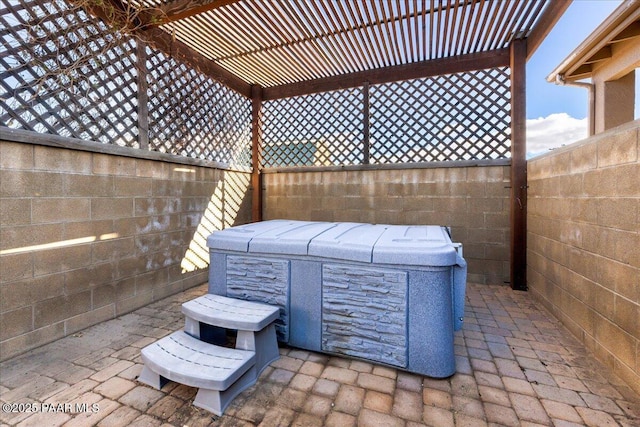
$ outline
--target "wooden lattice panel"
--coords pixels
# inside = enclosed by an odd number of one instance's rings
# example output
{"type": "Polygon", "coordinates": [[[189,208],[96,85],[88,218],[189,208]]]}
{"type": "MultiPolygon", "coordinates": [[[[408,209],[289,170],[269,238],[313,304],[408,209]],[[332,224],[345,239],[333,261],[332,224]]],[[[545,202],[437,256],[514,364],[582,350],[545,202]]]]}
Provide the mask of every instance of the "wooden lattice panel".
{"type": "Polygon", "coordinates": [[[140,73],[148,88],[146,97],[139,97],[139,69],[144,70],[145,65],[140,66],[138,56],[138,41],[107,28],[102,21],[85,13],[81,8],[70,6],[62,0],[42,1],[0,0],[0,126],[164,152],[221,162],[233,166],[251,167],[251,102],[217,82],[152,48],[146,48],[146,70],[140,73]],[[140,142],[138,112],[145,111],[141,102],[147,104],[149,127],[149,146],[140,142]]]}
{"type": "Polygon", "coordinates": [[[510,77],[508,68],[491,69],[368,86],[368,96],[364,96],[364,87],[264,102],[263,167],[271,167],[401,163],[510,158],[510,77]],[[369,112],[368,121],[364,120],[365,111],[369,112]]]}
{"type": "Polygon", "coordinates": [[[237,166],[251,166],[251,102],[216,81],[157,51],[148,51],[149,117],[149,146],[153,150],[190,157],[206,159],[237,166]]]}
{"type": "Polygon", "coordinates": [[[444,161],[505,158],[510,156],[510,77],[508,68],[484,70],[370,86],[370,124],[370,163],[394,163],[444,161]]]}
{"type": "Polygon", "coordinates": [[[108,31],[102,22],[89,16],[80,9],[71,7],[61,0],[29,2],[14,0],[2,0],[0,11],[0,75],[0,125],[14,128],[127,146],[137,146],[137,126],[135,50],[135,41],[108,31]]]}
{"type": "Polygon", "coordinates": [[[359,164],[363,163],[364,155],[362,148],[363,120],[363,96],[361,88],[356,88],[264,102],[263,107],[263,123],[262,166],[267,167],[337,165],[359,164]]]}

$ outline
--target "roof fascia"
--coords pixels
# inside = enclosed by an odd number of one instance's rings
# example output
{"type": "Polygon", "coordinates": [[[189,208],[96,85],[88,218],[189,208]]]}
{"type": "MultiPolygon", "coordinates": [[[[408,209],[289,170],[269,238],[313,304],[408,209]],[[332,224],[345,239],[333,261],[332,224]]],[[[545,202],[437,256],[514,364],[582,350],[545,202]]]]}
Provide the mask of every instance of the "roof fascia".
{"type": "Polygon", "coordinates": [[[640,0],[626,0],[617,8],[559,65],[547,76],[547,82],[555,82],[558,76],[562,76],[562,80],[573,81],[589,77],[590,73],[585,74],[585,69],[584,65],[588,63],[607,45],[613,41],[621,33],[628,27],[640,18],[640,0]]]}

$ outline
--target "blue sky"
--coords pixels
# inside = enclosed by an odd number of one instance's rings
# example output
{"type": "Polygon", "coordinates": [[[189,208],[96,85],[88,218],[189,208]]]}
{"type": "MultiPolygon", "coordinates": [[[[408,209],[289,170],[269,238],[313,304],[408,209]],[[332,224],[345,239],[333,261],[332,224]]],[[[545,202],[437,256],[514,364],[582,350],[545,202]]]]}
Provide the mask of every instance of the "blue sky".
{"type": "Polygon", "coordinates": [[[530,155],[542,153],[554,148],[586,137],[587,97],[587,89],[555,85],[546,81],[547,76],[620,5],[621,0],[575,0],[527,64],[527,85],[528,151],[530,155]]]}

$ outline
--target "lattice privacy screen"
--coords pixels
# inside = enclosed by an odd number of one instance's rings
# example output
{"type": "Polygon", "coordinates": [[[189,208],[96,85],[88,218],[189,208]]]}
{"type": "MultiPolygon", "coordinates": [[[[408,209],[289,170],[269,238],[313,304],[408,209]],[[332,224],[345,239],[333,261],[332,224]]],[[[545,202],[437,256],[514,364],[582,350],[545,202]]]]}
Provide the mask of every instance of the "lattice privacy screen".
{"type": "Polygon", "coordinates": [[[262,166],[267,167],[290,166],[311,166],[353,164],[360,164],[363,160],[362,143],[363,121],[362,100],[363,94],[360,88],[328,92],[273,101],[264,102],[262,113],[263,127],[262,166]]]}
{"type": "MultiPolygon", "coordinates": [[[[251,167],[251,102],[212,79],[152,48],[138,49],[138,41],[109,30],[102,22],[60,0],[0,0],[0,126],[15,128],[223,162],[235,166],[251,167]],[[139,93],[139,87],[147,87],[146,96],[139,93]],[[146,119],[137,115],[147,110],[146,119]],[[145,60],[137,54],[144,51],[145,60]]],[[[263,106],[262,167],[374,164],[506,158],[510,156],[510,81],[508,67],[356,88],[265,102],[263,106]]]]}
{"type": "Polygon", "coordinates": [[[235,165],[251,166],[251,103],[245,98],[206,76],[156,50],[148,56],[148,69],[149,93],[154,95],[149,98],[149,142],[150,148],[157,151],[192,157],[202,158],[235,165]]]}
{"type": "Polygon", "coordinates": [[[135,60],[131,58],[135,51],[135,43],[108,31],[104,24],[87,16],[82,10],[69,8],[65,3],[58,1],[40,3],[2,0],[0,22],[2,29],[0,56],[1,91],[0,96],[0,124],[9,127],[127,146],[136,146],[137,137],[136,80],[135,60]],[[64,69],[71,70],[63,74],[64,69]]]}
{"type": "Polygon", "coordinates": [[[263,131],[263,167],[323,165],[378,164],[508,158],[510,154],[510,81],[509,68],[505,67],[376,85],[315,95],[309,95],[265,102],[263,113],[265,124],[263,131]]]}
{"type": "Polygon", "coordinates": [[[212,79],[150,48],[145,48],[147,61],[139,61],[136,39],[124,37],[108,28],[99,20],[61,0],[44,1],[0,0],[0,126],[164,152],[227,163],[233,166],[249,167],[251,163],[251,102],[212,79]],[[149,136],[141,135],[138,113],[145,110],[141,103],[147,104],[149,136]],[[146,97],[140,97],[138,91],[139,77],[148,88],[146,97]]]}
{"type": "Polygon", "coordinates": [[[510,77],[508,68],[484,70],[371,86],[371,122],[370,140],[371,163],[394,163],[506,158],[510,155],[510,77]]]}

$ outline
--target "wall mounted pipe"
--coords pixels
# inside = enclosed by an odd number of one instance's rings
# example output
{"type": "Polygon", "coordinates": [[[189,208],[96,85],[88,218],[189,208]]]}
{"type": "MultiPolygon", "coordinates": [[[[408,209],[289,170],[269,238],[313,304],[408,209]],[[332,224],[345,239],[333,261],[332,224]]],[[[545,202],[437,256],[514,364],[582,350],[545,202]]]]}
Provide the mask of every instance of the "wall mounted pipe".
{"type": "Polygon", "coordinates": [[[588,115],[589,119],[588,136],[591,136],[595,134],[595,86],[593,83],[579,82],[575,82],[567,81],[562,74],[557,74],[555,80],[555,84],[563,86],[571,86],[585,88],[588,90],[589,101],[589,110],[588,115]]]}

